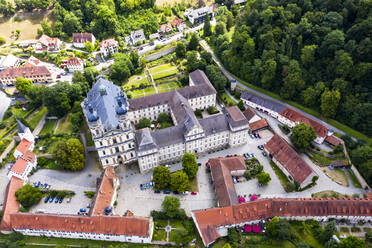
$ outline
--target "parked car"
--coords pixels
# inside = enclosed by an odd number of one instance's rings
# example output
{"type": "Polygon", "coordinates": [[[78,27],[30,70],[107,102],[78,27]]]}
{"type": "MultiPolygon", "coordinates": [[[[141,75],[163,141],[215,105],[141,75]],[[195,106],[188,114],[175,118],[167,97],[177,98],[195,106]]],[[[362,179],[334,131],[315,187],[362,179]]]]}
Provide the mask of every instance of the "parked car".
{"type": "Polygon", "coordinates": [[[162,192],[165,194],[170,194],[172,192],[168,190],[166,190],[162,192]]]}
{"type": "Polygon", "coordinates": [[[146,188],[149,189],[150,187],[150,185],[147,181],[146,186],[146,188]]]}
{"type": "Polygon", "coordinates": [[[188,195],[189,193],[189,191],[186,191],[181,194],[185,195],[188,195]]]}
{"type": "Polygon", "coordinates": [[[262,154],[265,158],[267,155],[268,154],[264,151],[263,150],[262,154]]]}
{"type": "Polygon", "coordinates": [[[47,203],[48,202],[50,197],[49,198],[49,194],[47,197],[45,197],[44,203],[47,203]]]}
{"type": "Polygon", "coordinates": [[[179,195],[178,191],[173,191],[173,194],[178,195],[179,195]]]}
{"type": "Polygon", "coordinates": [[[72,198],[70,196],[67,200],[67,203],[70,203],[72,198]]]}
{"type": "Polygon", "coordinates": [[[234,176],[233,178],[233,183],[236,184],[237,182],[236,178],[234,176]]]}
{"type": "Polygon", "coordinates": [[[140,184],[140,187],[141,191],[144,190],[143,184],[140,184]]]}
{"type": "Polygon", "coordinates": [[[197,195],[197,192],[191,192],[191,195],[197,195]]]}
{"type": "Polygon", "coordinates": [[[88,203],[87,208],[91,208],[91,204],[89,204],[88,203]]]}
{"type": "Polygon", "coordinates": [[[65,199],[63,198],[65,197],[61,197],[59,200],[60,205],[63,201],[65,199]]]}
{"type": "Polygon", "coordinates": [[[250,137],[253,139],[256,137],[252,134],[250,134],[250,137]]]}
{"type": "Polygon", "coordinates": [[[257,133],[257,137],[261,139],[261,137],[259,133],[257,133]]]}
{"type": "Polygon", "coordinates": [[[239,184],[240,180],[239,177],[236,177],[236,180],[239,184]]]}
{"type": "Polygon", "coordinates": [[[57,78],[61,78],[61,74],[59,74],[58,73],[57,78]]]}
{"type": "Polygon", "coordinates": [[[263,150],[263,146],[262,145],[258,145],[257,148],[261,150],[263,150]]]}
{"type": "Polygon", "coordinates": [[[255,133],[253,133],[254,137],[257,138],[258,138],[257,134],[255,133]]]}
{"type": "Polygon", "coordinates": [[[81,209],[79,211],[83,213],[87,212],[87,209],[83,208],[79,208],[81,209]]]}
{"type": "Polygon", "coordinates": [[[55,199],[55,203],[58,203],[60,198],[61,197],[56,197],[55,199]]]}
{"type": "Polygon", "coordinates": [[[199,167],[200,165],[201,167],[201,163],[197,163],[199,167]]]}
{"type": "Polygon", "coordinates": [[[255,157],[254,152],[253,154],[252,152],[251,157],[255,157]]]}
{"type": "Polygon", "coordinates": [[[158,190],[155,190],[154,193],[158,194],[162,193],[158,190]]]}
{"type": "Polygon", "coordinates": [[[50,197],[49,203],[52,203],[54,199],[54,197],[50,197]]]}
{"type": "Polygon", "coordinates": [[[207,163],[205,164],[208,169],[210,166],[209,162],[205,162],[207,163]]]}

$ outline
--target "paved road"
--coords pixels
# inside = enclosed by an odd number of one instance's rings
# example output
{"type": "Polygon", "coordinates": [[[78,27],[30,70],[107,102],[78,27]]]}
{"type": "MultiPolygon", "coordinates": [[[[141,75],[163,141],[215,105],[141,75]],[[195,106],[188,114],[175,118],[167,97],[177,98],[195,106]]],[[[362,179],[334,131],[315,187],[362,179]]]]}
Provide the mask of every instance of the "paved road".
{"type": "MultiPolygon", "coordinates": [[[[276,99],[253,89],[241,83],[237,80],[237,85],[260,96],[284,105],[287,107],[289,107],[318,122],[321,123],[329,129],[331,129],[341,134],[346,134],[343,131],[307,113],[293,106],[276,99]]],[[[235,79],[223,66],[215,55],[213,51],[206,42],[205,40],[201,39],[200,40],[201,46],[207,51],[211,53],[212,57],[215,62],[220,68],[221,70],[226,76],[229,80],[235,79]]]]}

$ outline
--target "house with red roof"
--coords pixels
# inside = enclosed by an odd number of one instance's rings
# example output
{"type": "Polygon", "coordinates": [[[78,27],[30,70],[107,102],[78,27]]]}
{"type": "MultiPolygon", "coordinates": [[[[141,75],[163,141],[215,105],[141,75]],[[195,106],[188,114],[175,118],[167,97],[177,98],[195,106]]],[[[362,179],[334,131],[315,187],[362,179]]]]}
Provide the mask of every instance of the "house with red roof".
{"type": "Polygon", "coordinates": [[[119,50],[119,45],[117,41],[113,39],[106,39],[108,40],[103,40],[103,41],[99,43],[100,49],[100,53],[101,51],[102,55],[106,57],[111,54],[112,55],[118,52],[119,50]]]}
{"type": "Polygon", "coordinates": [[[177,17],[175,17],[173,21],[172,20],[171,24],[175,29],[176,27],[178,31],[183,31],[186,26],[185,22],[183,22],[185,21],[177,17]]]}
{"type": "Polygon", "coordinates": [[[27,181],[28,179],[28,175],[33,168],[36,168],[37,164],[37,160],[36,156],[33,152],[29,151],[26,151],[23,155],[17,159],[15,163],[10,170],[8,174],[8,178],[11,179],[13,176],[23,180],[23,181],[27,181]]]}
{"type": "Polygon", "coordinates": [[[84,70],[85,60],[81,58],[77,57],[70,57],[66,60],[62,60],[61,66],[59,67],[63,68],[67,68],[69,72],[78,71],[82,71],[84,70]]]}
{"type": "Polygon", "coordinates": [[[44,34],[40,38],[33,46],[36,52],[51,51],[56,51],[60,50],[60,47],[62,43],[59,39],[55,37],[53,38],[48,36],[44,34]]]}
{"type": "Polygon", "coordinates": [[[265,151],[269,154],[269,156],[272,160],[283,172],[292,182],[296,182],[302,187],[304,187],[312,182],[313,177],[317,175],[312,169],[301,157],[286,141],[277,134],[275,134],[264,146],[265,151]]]}

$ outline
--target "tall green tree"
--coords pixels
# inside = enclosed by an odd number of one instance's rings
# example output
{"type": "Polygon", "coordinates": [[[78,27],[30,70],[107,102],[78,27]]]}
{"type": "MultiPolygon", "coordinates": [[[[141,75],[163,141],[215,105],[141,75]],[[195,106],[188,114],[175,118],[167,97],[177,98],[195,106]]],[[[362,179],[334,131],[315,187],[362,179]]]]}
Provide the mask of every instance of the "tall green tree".
{"type": "Polygon", "coordinates": [[[32,81],[28,79],[26,79],[22,77],[17,77],[16,79],[15,86],[16,88],[21,94],[26,95],[28,91],[33,85],[32,81]]]}
{"type": "Polygon", "coordinates": [[[177,191],[178,193],[182,193],[186,191],[187,191],[190,186],[189,180],[187,174],[183,171],[177,171],[172,175],[171,180],[170,186],[172,191],[177,191]]]}
{"type": "Polygon", "coordinates": [[[203,35],[204,37],[208,37],[212,35],[211,25],[210,22],[210,18],[208,14],[206,16],[204,25],[203,30],[204,31],[203,35]]]}
{"type": "Polygon", "coordinates": [[[15,194],[17,201],[20,202],[23,207],[27,209],[38,203],[41,199],[42,197],[42,193],[40,189],[38,188],[36,188],[28,184],[26,184],[16,191],[15,194]]]}
{"type": "Polygon", "coordinates": [[[176,56],[179,58],[184,58],[186,54],[186,47],[184,43],[185,42],[178,42],[176,48],[175,53],[176,51],[176,56]]]}
{"type": "Polygon", "coordinates": [[[199,45],[199,43],[198,36],[194,33],[192,33],[188,44],[188,50],[197,50],[199,45]]]}
{"type": "Polygon", "coordinates": [[[304,123],[301,123],[297,125],[292,129],[292,135],[291,133],[290,139],[293,144],[299,151],[304,152],[309,146],[310,148],[311,143],[317,136],[313,127],[309,126],[304,123]]]}
{"type": "Polygon", "coordinates": [[[180,202],[178,198],[176,197],[168,196],[167,195],[162,203],[162,207],[164,211],[169,218],[173,218],[178,214],[180,206],[180,202]]]}
{"type": "Polygon", "coordinates": [[[162,189],[166,189],[169,187],[171,180],[170,172],[168,168],[164,166],[157,166],[153,171],[153,180],[155,183],[155,188],[159,190],[162,189]]]}
{"type": "Polygon", "coordinates": [[[62,140],[57,143],[55,148],[52,153],[52,156],[56,161],[59,165],[68,170],[76,171],[77,170],[81,170],[84,168],[85,162],[85,157],[83,144],[78,139],[74,138],[71,138],[66,141],[67,140],[62,140]]]}
{"type": "Polygon", "coordinates": [[[334,90],[330,91],[331,90],[326,89],[323,93],[321,97],[321,109],[322,113],[325,117],[329,117],[332,118],[336,115],[339,104],[341,97],[341,95],[339,91],[338,90],[334,90]]]}
{"type": "Polygon", "coordinates": [[[197,173],[198,169],[198,166],[195,157],[195,155],[190,153],[185,153],[183,156],[182,160],[182,164],[183,170],[187,175],[189,179],[191,179],[195,177],[197,173]]]}

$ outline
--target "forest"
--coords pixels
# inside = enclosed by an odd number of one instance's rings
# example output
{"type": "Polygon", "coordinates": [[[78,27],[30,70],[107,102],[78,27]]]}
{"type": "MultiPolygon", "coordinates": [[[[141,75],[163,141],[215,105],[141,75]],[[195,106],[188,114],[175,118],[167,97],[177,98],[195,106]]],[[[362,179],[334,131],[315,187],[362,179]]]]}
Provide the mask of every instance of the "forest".
{"type": "Polygon", "coordinates": [[[305,106],[320,112],[324,117],[333,118],[370,136],[372,133],[372,2],[367,0],[327,0],[299,0],[252,0],[247,2],[245,6],[239,14],[235,10],[235,29],[231,40],[224,34],[215,33],[208,38],[219,57],[227,68],[236,75],[249,83],[279,94],[284,99],[295,101],[305,106]]]}

